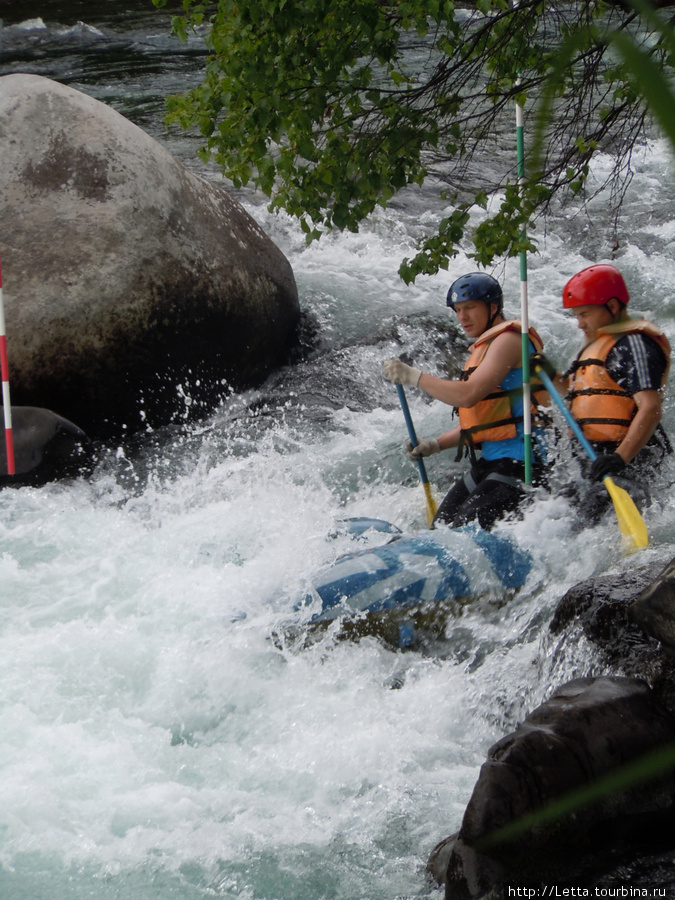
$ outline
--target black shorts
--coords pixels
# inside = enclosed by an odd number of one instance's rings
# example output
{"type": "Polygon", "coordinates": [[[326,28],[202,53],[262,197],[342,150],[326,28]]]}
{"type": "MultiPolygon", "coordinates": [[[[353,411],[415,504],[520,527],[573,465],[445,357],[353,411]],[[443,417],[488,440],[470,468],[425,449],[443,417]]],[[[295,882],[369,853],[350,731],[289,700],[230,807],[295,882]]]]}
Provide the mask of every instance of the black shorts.
{"type": "MultiPolygon", "coordinates": [[[[489,460],[480,458],[472,465],[470,470],[466,475],[455,482],[441,503],[434,519],[434,523],[444,523],[456,527],[477,521],[485,530],[491,529],[498,520],[517,509],[527,495],[524,489],[524,462],[508,458],[489,460]]],[[[536,463],[533,467],[533,483],[542,484],[545,477],[545,468],[536,463]]]]}

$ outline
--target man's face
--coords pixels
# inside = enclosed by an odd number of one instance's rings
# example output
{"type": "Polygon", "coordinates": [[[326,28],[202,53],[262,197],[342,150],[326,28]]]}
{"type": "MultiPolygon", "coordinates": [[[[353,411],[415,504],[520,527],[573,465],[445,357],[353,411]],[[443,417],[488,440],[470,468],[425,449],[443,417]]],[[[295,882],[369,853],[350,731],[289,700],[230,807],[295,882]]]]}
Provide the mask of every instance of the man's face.
{"type": "Polygon", "coordinates": [[[460,325],[468,336],[472,338],[477,338],[486,330],[490,317],[496,310],[495,304],[489,305],[479,300],[468,300],[455,303],[455,311],[460,325]]]}
{"type": "Polygon", "coordinates": [[[577,326],[584,334],[587,343],[594,340],[598,329],[613,322],[614,318],[613,314],[608,310],[606,306],[592,305],[585,305],[571,309],[577,320],[577,326]]]}

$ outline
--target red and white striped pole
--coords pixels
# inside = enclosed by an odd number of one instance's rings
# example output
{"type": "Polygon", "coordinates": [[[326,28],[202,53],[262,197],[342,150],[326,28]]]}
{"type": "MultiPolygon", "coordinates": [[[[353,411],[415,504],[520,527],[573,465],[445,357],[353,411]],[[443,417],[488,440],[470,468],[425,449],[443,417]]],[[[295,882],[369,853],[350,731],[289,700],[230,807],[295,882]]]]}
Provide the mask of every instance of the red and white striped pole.
{"type": "Polygon", "coordinates": [[[2,288],[2,271],[0,262],[0,367],[2,382],[2,393],[4,416],[5,435],[7,464],[7,474],[15,475],[15,465],[9,384],[9,373],[3,299],[2,288]]]}

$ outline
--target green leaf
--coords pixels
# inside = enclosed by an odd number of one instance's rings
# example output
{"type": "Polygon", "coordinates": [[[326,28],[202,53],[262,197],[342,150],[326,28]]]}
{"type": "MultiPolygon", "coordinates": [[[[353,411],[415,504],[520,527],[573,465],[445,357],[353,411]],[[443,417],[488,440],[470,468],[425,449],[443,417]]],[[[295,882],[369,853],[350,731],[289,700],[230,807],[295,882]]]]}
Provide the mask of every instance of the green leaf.
{"type": "MultiPolygon", "coordinates": [[[[220,0],[216,3],[182,0],[183,14],[172,17],[172,30],[183,40],[201,24],[208,53],[203,81],[180,97],[167,99],[167,121],[202,133],[205,146],[198,152],[203,160],[213,159],[235,186],[250,184],[267,194],[271,209],[284,209],[299,220],[309,242],[331,228],[357,229],[377,206],[383,207],[408,186],[421,185],[440,200],[452,195],[452,209],[436,227],[419,222],[425,230],[414,258],[401,263],[403,279],[445,268],[460,246],[479,262],[536,250],[527,233],[555,194],[582,193],[591,159],[600,147],[612,147],[619,168],[628,159],[646,104],[675,146],[673,75],[675,41],[671,25],[644,0],[612,4],[579,0],[560,15],[559,4],[481,0],[457,13],[452,0],[393,0],[386,4],[363,0],[220,0]],[[520,187],[511,181],[517,165],[513,120],[515,102],[522,104],[527,126],[527,177],[520,187]],[[633,24],[625,3],[631,4],[640,16],[633,24]],[[512,138],[513,163],[503,157],[512,138]],[[475,228],[468,212],[481,209],[475,228]],[[651,36],[648,46],[636,38],[647,31],[651,36]],[[503,201],[496,210],[489,200],[500,195],[503,201]]],[[[152,0],[159,9],[167,0],[152,0]]]]}
{"type": "Polygon", "coordinates": [[[656,65],[651,55],[637,45],[632,37],[622,32],[612,35],[612,42],[618,49],[629,68],[636,85],[643,95],[673,147],[675,147],[675,96],[671,82],[664,77],[663,69],[656,65]]]}

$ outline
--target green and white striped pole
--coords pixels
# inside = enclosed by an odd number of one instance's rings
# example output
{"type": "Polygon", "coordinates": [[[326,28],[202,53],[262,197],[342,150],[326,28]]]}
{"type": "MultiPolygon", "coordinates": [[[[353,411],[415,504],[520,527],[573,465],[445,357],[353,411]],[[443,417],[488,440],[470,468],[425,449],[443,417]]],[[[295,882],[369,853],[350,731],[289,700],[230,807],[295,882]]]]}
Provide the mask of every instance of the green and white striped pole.
{"type": "MultiPolygon", "coordinates": [[[[524,249],[519,253],[520,263],[521,330],[522,346],[522,382],[523,404],[523,418],[525,483],[529,485],[532,481],[532,434],[531,411],[530,359],[528,299],[527,262],[526,253],[524,249]]],[[[524,184],[525,174],[523,111],[522,105],[516,100],[516,130],[518,186],[524,184]]],[[[523,227],[522,238],[526,236],[525,227],[523,227]]]]}

